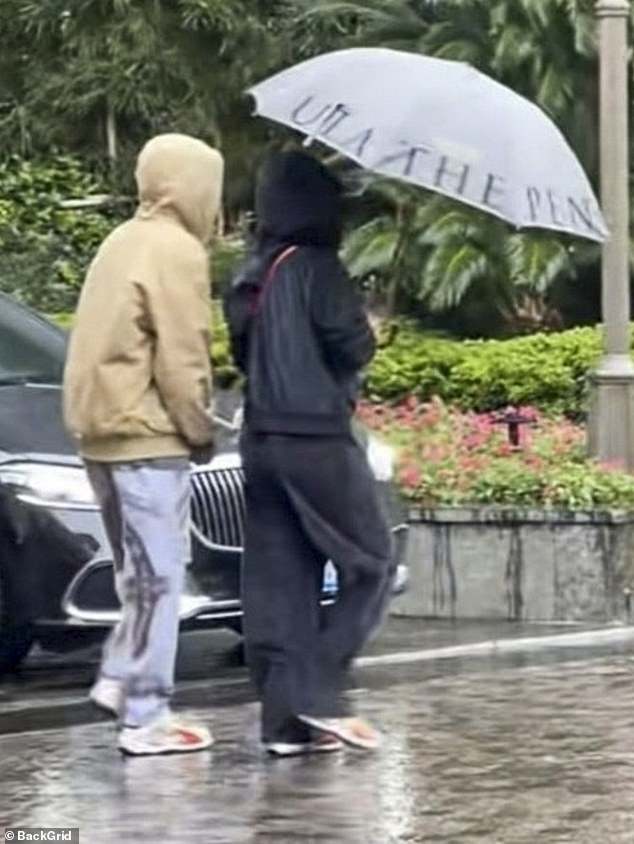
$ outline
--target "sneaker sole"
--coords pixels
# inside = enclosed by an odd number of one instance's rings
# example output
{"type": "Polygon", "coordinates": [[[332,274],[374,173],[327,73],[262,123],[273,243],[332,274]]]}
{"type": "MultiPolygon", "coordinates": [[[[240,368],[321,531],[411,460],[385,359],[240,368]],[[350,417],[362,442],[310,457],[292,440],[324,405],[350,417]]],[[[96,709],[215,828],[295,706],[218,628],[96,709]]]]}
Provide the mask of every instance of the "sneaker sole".
{"type": "Polygon", "coordinates": [[[320,754],[336,752],[342,750],[344,746],[342,740],[326,745],[313,742],[297,745],[280,743],[263,746],[267,753],[278,758],[288,758],[313,754],[320,754]]]}
{"type": "Polygon", "coordinates": [[[119,750],[123,755],[130,756],[171,755],[198,752],[208,749],[213,745],[214,741],[211,738],[209,741],[194,745],[183,746],[182,744],[160,747],[162,748],[151,747],[148,745],[141,745],[134,747],[118,745],[119,750]]]}

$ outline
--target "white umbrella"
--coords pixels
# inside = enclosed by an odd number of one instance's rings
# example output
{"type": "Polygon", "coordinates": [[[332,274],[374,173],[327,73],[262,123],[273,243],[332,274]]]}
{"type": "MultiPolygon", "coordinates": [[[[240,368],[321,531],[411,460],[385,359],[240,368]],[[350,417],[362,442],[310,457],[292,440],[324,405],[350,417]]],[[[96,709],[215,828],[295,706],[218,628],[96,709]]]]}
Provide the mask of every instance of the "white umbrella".
{"type": "Polygon", "coordinates": [[[382,48],[357,48],[329,53],[298,64],[254,86],[249,92],[256,98],[256,114],[289,126],[339,151],[371,171],[422,186],[495,215],[519,228],[534,227],[556,230],[602,242],[608,234],[603,215],[584,170],[557,126],[535,104],[465,64],[382,48]]]}

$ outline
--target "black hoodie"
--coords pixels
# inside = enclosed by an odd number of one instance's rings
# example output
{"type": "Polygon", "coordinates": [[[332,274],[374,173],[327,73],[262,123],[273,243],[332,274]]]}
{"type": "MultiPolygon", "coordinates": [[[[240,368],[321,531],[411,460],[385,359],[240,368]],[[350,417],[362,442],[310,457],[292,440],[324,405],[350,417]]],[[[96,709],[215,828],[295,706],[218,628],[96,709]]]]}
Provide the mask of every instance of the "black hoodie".
{"type": "Polygon", "coordinates": [[[247,377],[245,412],[246,429],[255,433],[333,435],[348,434],[358,372],[370,361],[374,352],[374,339],[361,302],[337,255],[341,229],[341,189],[339,183],[318,161],[303,153],[291,152],[274,155],[259,173],[256,195],[257,234],[255,246],[227,296],[225,308],[235,360],[247,377]]]}

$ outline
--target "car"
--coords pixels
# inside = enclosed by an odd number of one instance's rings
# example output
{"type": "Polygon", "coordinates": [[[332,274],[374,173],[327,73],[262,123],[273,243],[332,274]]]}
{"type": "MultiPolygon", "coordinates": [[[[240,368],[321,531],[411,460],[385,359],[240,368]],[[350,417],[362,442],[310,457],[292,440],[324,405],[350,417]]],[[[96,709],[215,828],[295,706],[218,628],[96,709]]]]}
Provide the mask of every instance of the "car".
{"type": "MultiPolygon", "coordinates": [[[[0,294],[0,675],[16,669],[36,641],[46,650],[67,651],[101,641],[120,617],[120,605],[114,588],[113,561],[98,507],[81,460],[62,423],[61,385],[67,345],[67,332],[10,297],[0,294]]],[[[241,633],[240,566],[245,513],[244,482],[238,445],[240,426],[240,395],[222,390],[216,398],[217,446],[212,461],[191,468],[192,506],[191,531],[193,552],[180,605],[181,630],[226,627],[241,633]]],[[[403,508],[392,484],[393,456],[390,448],[365,431],[360,433],[396,538],[395,551],[400,564],[406,527],[403,508]]],[[[337,599],[336,569],[329,563],[325,569],[322,601],[325,608],[337,599]]],[[[406,584],[406,567],[398,565],[393,589],[400,592],[406,584]]]]}

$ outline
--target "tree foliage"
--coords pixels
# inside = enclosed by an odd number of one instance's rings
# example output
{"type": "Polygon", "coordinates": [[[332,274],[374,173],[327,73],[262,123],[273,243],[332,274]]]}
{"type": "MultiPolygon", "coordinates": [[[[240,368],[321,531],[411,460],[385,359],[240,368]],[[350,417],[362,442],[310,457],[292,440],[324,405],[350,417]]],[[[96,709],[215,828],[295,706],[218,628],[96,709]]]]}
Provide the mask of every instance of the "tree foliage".
{"type": "MultiPolygon", "coordinates": [[[[328,50],[357,45],[380,45],[468,62],[539,104],[559,124],[595,183],[598,175],[596,26],[593,0],[72,0],[3,0],[0,9],[0,144],[4,154],[35,159],[74,154],[103,175],[105,185],[131,191],[131,160],[146,137],[163,130],[190,132],[221,146],[227,159],[227,219],[230,230],[251,203],[252,172],[268,148],[291,140],[289,132],[251,118],[244,89],[273,71],[328,50]]],[[[586,284],[598,275],[598,249],[545,233],[518,233],[480,213],[405,185],[367,177],[344,250],[354,276],[364,279],[389,312],[409,310],[424,314],[488,311],[488,320],[508,331],[557,324],[555,290],[576,279],[586,284]]]]}
{"type": "MultiPolygon", "coordinates": [[[[0,14],[0,138],[4,150],[33,155],[59,150],[76,152],[94,159],[121,160],[121,171],[130,172],[129,158],[147,137],[161,131],[186,131],[223,146],[229,155],[246,151],[243,141],[249,108],[243,98],[244,87],[283,59],[272,21],[281,4],[276,2],[229,0],[81,0],[71,3],[66,0],[4,0],[0,14]]],[[[252,144],[263,136],[253,124],[252,144]]]]}

